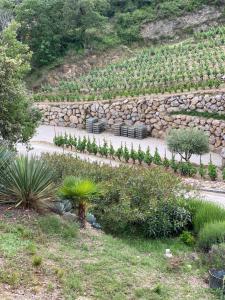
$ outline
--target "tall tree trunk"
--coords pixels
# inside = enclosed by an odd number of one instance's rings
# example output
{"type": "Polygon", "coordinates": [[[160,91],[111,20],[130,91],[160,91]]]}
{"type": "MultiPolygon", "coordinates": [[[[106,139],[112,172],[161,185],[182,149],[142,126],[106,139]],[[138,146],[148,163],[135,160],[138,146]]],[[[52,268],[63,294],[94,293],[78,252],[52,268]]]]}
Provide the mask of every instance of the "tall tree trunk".
{"type": "Polygon", "coordinates": [[[78,216],[80,223],[81,228],[84,228],[85,230],[86,226],[86,209],[85,204],[81,203],[80,202],[78,209],[78,216]]]}

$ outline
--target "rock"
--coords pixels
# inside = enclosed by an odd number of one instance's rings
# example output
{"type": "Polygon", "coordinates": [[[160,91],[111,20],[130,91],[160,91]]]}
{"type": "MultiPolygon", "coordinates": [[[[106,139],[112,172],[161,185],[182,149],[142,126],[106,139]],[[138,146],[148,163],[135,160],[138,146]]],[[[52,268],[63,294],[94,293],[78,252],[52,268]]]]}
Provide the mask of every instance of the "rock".
{"type": "Polygon", "coordinates": [[[192,94],[181,94],[183,95],[153,97],[150,95],[146,96],[121,98],[116,101],[102,102],[95,101],[88,103],[75,103],[59,104],[55,103],[45,104],[34,104],[40,109],[43,114],[42,123],[46,125],[63,126],[83,128],[87,117],[96,117],[102,120],[105,119],[107,124],[107,128],[111,128],[114,123],[121,122],[131,125],[141,122],[146,125],[152,128],[152,133],[154,137],[163,137],[162,133],[167,131],[170,128],[186,128],[195,127],[204,130],[209,136],[212,149],[220,149],[225,143],[225,121],[185,115],[180,114],[172,115],[171,113],[183,110],[187,111],[193,109],[202,112],[218,112],[222,113],[225,109],[225,93],[221,91],[220,93],[213,94],[202,94],[198,93],[192,94]]]}
{"type": "Polygon", "coordinates": [[[69,118],[71,123],[73,124],[77,124],[78,123],[78,119],[77,116],[70,116],[70,118],[69,118]]]}
{"type": "Polygon", "coordinates": [[[53,204],[53,210],[55,213],[62,214],[66,212],[68,212],[72,210],[73,208],[73,206],[70,200],[67,199],[63,200],[60,199],[60,200],[55,201],[53,204]]]}
{"type": "Polygon", "coordinates": [[[73,222],[77,222],[78,220],[78,218],[76,214],[69,212],[67,212],[62,215],[62,216],[65,220],[73,222]]]}

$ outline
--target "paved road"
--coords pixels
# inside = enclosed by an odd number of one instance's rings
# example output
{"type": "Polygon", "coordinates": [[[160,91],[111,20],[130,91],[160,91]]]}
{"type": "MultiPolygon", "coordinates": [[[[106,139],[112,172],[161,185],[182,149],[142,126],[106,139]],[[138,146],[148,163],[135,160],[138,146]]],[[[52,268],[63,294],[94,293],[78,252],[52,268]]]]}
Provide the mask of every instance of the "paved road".
{"type": "MultiPolygon", "coordinates": [[[[84,137],[82,136],[90,137],[90,139],[96,138],[96,143],[102,144],[105,139],[108,143],[112,143],[115,148],[119,148],[121,144],[126,144],[129,149],[133,145],[134,149],[138,150],[139,144],[143,150],[146,150],[149,145],[152,154],[154,154],[155,148],[157,147],[159,152],[162,157],[164,157],[166,151],[168,159],[169,157],[170,159],[172,155],[169,151],[164,140],[149,137],[143,140],[131,139],[130,138],[114,136],[112,133],[106,132],[99,135],[89,134],[84,130],[73,128],[64,127],[46,126],[40,126],[38,129],[36,134],[32,140],[32,142],[46,142],[53,143],[53,139],[55,135],[67,133],[77,137],[79,136],[84,137]]],[[[220,166],[222,163],[220,155],[215,153],[210,153],[202,156],[202,161],[204,164],[208,164],[210,159],[210,154],[211,154],[212,160],[215,165],[220,166]]],[[[193,156],[191,160],[194,163],[199,163],[199,156],[193,156]]],[[[179,155],[175,158],[179,159],[179,155]]]]}
{"type": "MultiPolygon", "coordinates": [[[[50,126],[40,126],[37,131],[37,133],[31,141],[32,150],[28,152],[30,153],[38,155],[42,153],[70,153],[80,158],[91,162],[95,162],[109,164],[113,166],[119,166],[119,162],[94,156],[90,156],[86,154],[75,153],[68,150],[62,151],[64,150],[53,145],[53,139],[56,134],[65,133],[71,134],[77,136],[88,136],[92,138],[95,136],[97,142],[102,143],[104,139],[112,143],[115,148],[120,146],[121,142],[126,143],[128,147],[131,147],[132,142],[135,149],[138,149],[139,144],[141,145],[142,149],[146,149],[149,145],[153,154],[155,147],[158,147],[159,153],[163,156],[166,149],[169,158],[169,152],[166,147],[165,143],[161,140],[153,138],[148,138],[144,140],[133,140],[126,138],[116,137],[109,133],[104,133],[100,135],[87,134],[84,130],[79,130],[71,128],[56,127],[50,126]]],[[[200,197],[206,200],[217,203],[225,207],[225,194],[219,193],[200,191],[199,194],[200,197]]],[[[220,166],[221,162],[220,156],[212,152],[212,158],[214,163],[220,166]]],[[[20,153],[26,153],[27,151],[25,147],[19,144],[18,149],[20,153]]],[[[203,162],[207,163],[209,159],[209,155],[205,155],[203,158],[203,162]]],[[[198,162],[198,158],[194,156],[192,162],[198,162]]]]}

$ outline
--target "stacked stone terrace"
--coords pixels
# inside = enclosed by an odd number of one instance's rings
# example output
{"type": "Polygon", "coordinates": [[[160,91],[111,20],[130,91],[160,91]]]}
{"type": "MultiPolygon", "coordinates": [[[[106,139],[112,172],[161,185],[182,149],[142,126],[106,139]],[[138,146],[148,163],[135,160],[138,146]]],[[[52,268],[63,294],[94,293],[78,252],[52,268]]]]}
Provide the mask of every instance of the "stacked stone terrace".
{"type": "Polygon", "coordinates": [[[144,123],[153,137],[160,138],[164,138],[167,132],[170,128],[195,127],[203,129],[210,136],[210,144],[213,150],[219,149],[225,146],[225,121],[193,116],[189,116],[181,114],[173,115],[170,113],[186,110],[196,110],[200,112],[209,112],[225,114],[225,91],[216,91],[214,92],[205,92],[189,94],[155,96],[145,96],[133,98],[119,99],[112,101],[79,102],[61,103],[40,103],[36,104],[43,113],[43,124],[70,127],[84,128],[86,119],[91,116],[95,116],[106,121],[110,130],[113,125],[121,121],[129,125],[139,124],[144,123]]]}

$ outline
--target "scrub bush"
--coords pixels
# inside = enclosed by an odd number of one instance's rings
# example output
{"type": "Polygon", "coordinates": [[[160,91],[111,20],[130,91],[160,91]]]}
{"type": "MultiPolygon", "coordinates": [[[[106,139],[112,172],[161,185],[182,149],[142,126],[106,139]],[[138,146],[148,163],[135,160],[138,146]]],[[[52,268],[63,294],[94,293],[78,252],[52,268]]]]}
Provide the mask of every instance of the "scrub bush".
{"type": "Polygon", "coordinates": [[[152,169],[127,166],[123,166],[115,168],[105,165],[92,164],[67,155],[63,155],[53,154],[55,155],[46,154],[41,157],[52,169],[55,175],[55,181],[59,182],[68,175],[85,178],[96,183],[100,183],[103,191],[101,195],[92,199],[92,212],[105,231],[115,234],[134,233],[148,237],[163,237],[176,235],[186,229],[191,221],[191,216],[188,210],[182,206],[177,196],[180,190],[180,180],[176,176],[157,167],[152,169]]]}

